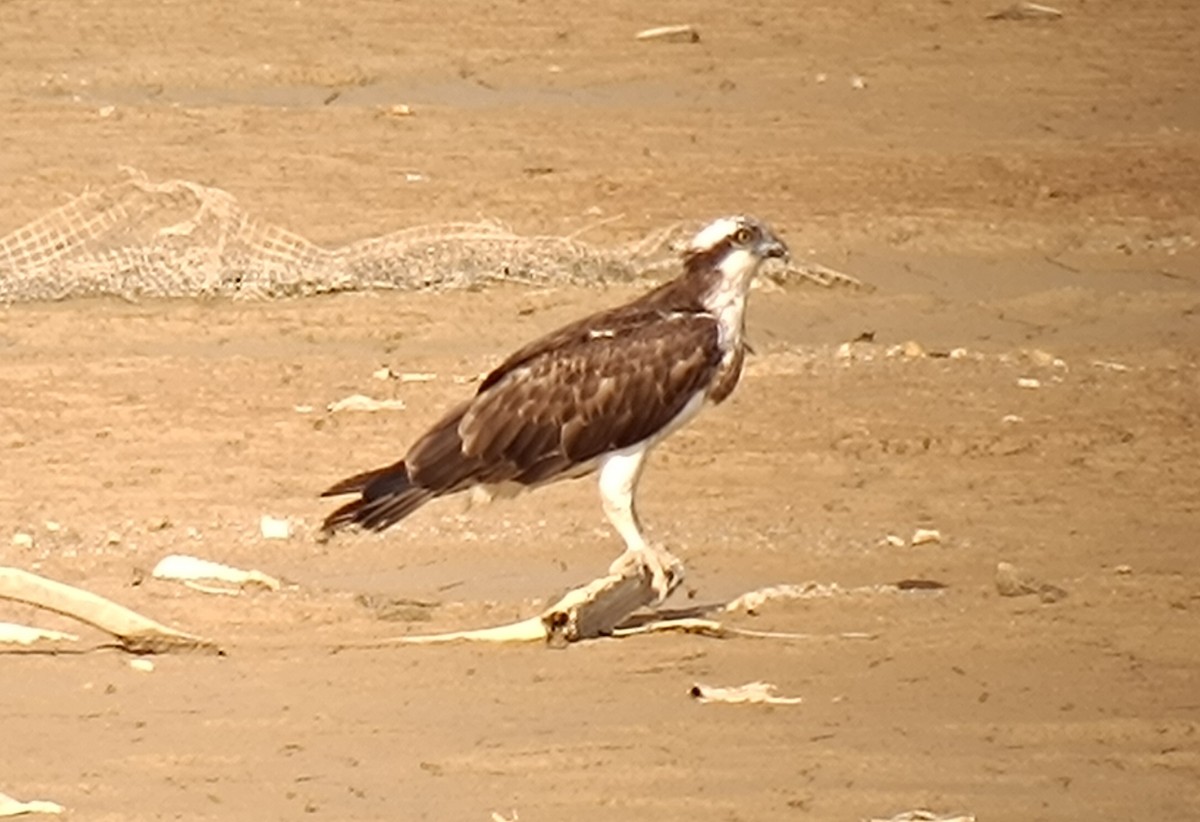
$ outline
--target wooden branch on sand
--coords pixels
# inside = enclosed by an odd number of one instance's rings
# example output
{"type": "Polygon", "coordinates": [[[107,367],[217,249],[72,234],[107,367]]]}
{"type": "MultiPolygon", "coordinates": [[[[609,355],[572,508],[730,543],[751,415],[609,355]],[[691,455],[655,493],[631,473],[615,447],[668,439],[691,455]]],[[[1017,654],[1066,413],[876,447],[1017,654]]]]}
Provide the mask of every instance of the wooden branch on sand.
{"type": "Polygon", "coordinates": [[[210,640],[170,628],[96,594],[19,569],[0,566],[0,598],[26,603],[62,614],[89,624],[114,636],[122,648],[134,653],[160,653],[183,650],[220,653],[220,649],[210,640]]]}
{"type": "MultiPolygon", "coordinates": [[[[465,641],[503,643],[544,642],[557,646],[578,641],[608,636],[623,637],[656,632],[681,632],[719,638],[736,637],[791,640],[820,638],[811,634],[762,631],[732,627],[715,620],[692,616],[651,619],[631,622],[630,617],[636,610],[657,601],[650,570],[643,564],[632,564],[570,591],[539,615],[513,623],[487,628],[431,634],[401,636],[378,640],[340,644],[335,650],[403,645],[424,645],[465,641]]],[[[844,633],[835,636],[842,639],[872,639],[875,635],[863,633],[844,633]]],[[[724,609],[721,604],[710,610],[724,609]]]]}

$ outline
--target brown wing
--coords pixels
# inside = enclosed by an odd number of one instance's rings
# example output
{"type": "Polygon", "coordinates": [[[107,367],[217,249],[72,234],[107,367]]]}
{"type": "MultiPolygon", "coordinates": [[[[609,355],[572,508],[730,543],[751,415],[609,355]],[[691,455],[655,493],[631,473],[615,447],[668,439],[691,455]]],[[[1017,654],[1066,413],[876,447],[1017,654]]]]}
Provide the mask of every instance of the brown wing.
{"type": "Polygon", "coordinates": [[[478,392],[482,394],[498,382],[511,370],[547,354],[576,347],[589,341],[596,330],[607,330],[618,336],[642,327],[655,325],[664,317],[676,314],[703,314],[704,310],[689,281],[676,279],[656,288],[629,303],[599,312],[571,323],[527,344],[509,356],[484,379],[478,392]]]}
{"type": "Polygon", "coordinates": [[[471,483],[516,482],[529,485],[545,482],[603,454],[638,443],[665,427],[698,391],[706,389],[720,363],[716,320],[704,314],[660,314],[651,322],[597,324],[592,317],[591,332],[529,354],[503,370],[497,369],[472,401],[451,413],[411,450],[405,461],[413,481],[425,487],[456,488],[471,483]]]}

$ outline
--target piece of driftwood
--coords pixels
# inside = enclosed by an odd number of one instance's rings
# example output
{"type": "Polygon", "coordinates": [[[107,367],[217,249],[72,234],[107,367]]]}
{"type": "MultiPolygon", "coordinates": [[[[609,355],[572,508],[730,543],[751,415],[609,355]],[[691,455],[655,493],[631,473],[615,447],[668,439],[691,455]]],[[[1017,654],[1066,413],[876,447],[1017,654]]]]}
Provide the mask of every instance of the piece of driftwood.
{"type": "Polygon", "coordinates": [[[114,636],[123,649],[136,653],[162,653],[171,651],[190,650],[219,653],[219,648],[210,640],[170,628],[96,594],[16,568],[0,567],[0,598],[26,603],[68,616],[91,625],[114,636]]]}
{"type": "Polygon", "coordinates": [[[271,590],[279,590],[283,584],[277,579],[257,570],[245,570],[187,555],[172,554],[165,557],[158,562],[151,573],[154,578],[179,581],[197,590],[207,593],[237,593],[247,587],[259,587],[271,590]],[[202,580],[215,581],[229,584],[237,587],[232,589],[207,586],[197,582],[202,580]]]}
{"type": "Polygon", "coordinates": [[[700,41],[700,34],[692,24],[680,24],[655,27],[639,31],[634,38],[639,41],[651,41],[689,43],[696,43],[700,41]]]}
{"type": "Polygon", "coordinates": [[[976,822],[976,816],[972,814],[940,814],[924,809],[909,810],[887,818],[875,817],[862,822],[976,822]]]}
{"type": "Polygon", "coordinates": [[[78,636],[68,633],[5,622],[0,622],[0,644],[6,643],[30,646],[40,642],[75,642],[79,640],[78,636]]]}
{"type": "Polygon", "coordinates": [[[1032,2],[1018,2],[1004,9],[985,15],[986,19],[993,20],[1013,21],[1032,20],[1060,20],[1063,16],[1063,12],[1056,8],[1032,2]]]}
{"type": "Polygon", "coordinates": [[[743,704],[747,703],[764,704],[791,705],[799,704],[804,700],[799,697],[784,697],[777,694],[774,684],[761,681],[754,681],[741,686],[727,687],[710,686],[699,683],[694,684],[689,691],[690,695],[699,702],[704,703],[721,702],[733,704],[743,704]]]}
{"type": "MultiPolygon", "coordinates": [[[[557,645],[608,636],[621,638],[650,633],[674,632],[695,634],[717,638],[735,637],[783,640],[829,638],[824,635],[753,630],[734,627],[699,616],[707,612],[736,610],[743,597],[733,601],[689,610],[685,615],[631,620],[631,614],[657,600],[650,570],[643,564],[615,565],[614,572],[568,592],[540,615],[505,625],[470,630],[396,637],[359,643],[348,643],[337,646],[335,650],[392,646],[437,644],[468,641],[502,643],[541,642],[557,645]]],[[[866,633],[841,633],[835,639],[873,639],[877,635],[866,633]]]]}
{"type": "Polygon", "coordinates": [[[423,635],[405,636],[370,642],[340,645],[337,649],[405,644],[421,645],[465,641],[508,643],[540,641],[561,644],[608,635],[635,610],[654,601],[657,597],[652,587],[650,571],[643,566],[633,566],[620,573],[612,573],[569,591],[540,615],[513,623],[488,628],[423,635]]]}
{"type": "Polygon", "coordinates": [[[65,811],[64,807],[51,801],[41,800],[20,801],[0,791],[0,817],[12,817],[30,814],[50,814],[54,815],[61,814],[65,811]]]}
{"type": "Polygon", "coordinates": [[[608,635],[633,612],[656,601],[657,595],[652,586],[651,573],[645,565],[640,564],[626,568],[620,573],[611,573],[588,584],[570,591],[541,615],[545,638],[554,645],[608,635]]]}

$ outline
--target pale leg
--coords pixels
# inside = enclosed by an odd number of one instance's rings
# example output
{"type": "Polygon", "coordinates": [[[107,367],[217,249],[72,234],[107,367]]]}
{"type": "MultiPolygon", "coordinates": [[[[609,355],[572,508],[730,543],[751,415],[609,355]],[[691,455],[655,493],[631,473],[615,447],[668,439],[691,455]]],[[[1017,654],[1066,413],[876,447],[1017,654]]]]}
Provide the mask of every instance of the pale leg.
{"type": "Polygon", "coordinates": [[[684,571],[681,561],[663,547],[646,543],[634,506],[634,495],[648,449],[642,448],[613,453],[604,459],[600,467],[599,481],[602,503],[605,514],[626,544],[626,551],[610,566],[610,573],[621,573],[633,566],[644,565],[652,573],[652,584],[659,597],[659,602],[663,601],[682,580],[684,571]]]}

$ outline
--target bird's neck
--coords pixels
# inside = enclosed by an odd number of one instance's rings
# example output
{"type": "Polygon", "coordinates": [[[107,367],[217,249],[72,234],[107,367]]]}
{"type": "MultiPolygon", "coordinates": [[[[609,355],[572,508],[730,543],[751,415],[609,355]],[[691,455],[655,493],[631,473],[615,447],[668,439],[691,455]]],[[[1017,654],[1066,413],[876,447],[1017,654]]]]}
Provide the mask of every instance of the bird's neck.
{"type": "Polygon", "coordinates": [[[728,350],[741,346],[744,327],[745,306],[752,280],[759,267],[759,260],[748,253],[737,251],[725,256],[719,265],[704,272],[707,276],[699,299],[706,311],[716,317],[721,329],[722,347],[728,350]]]}

